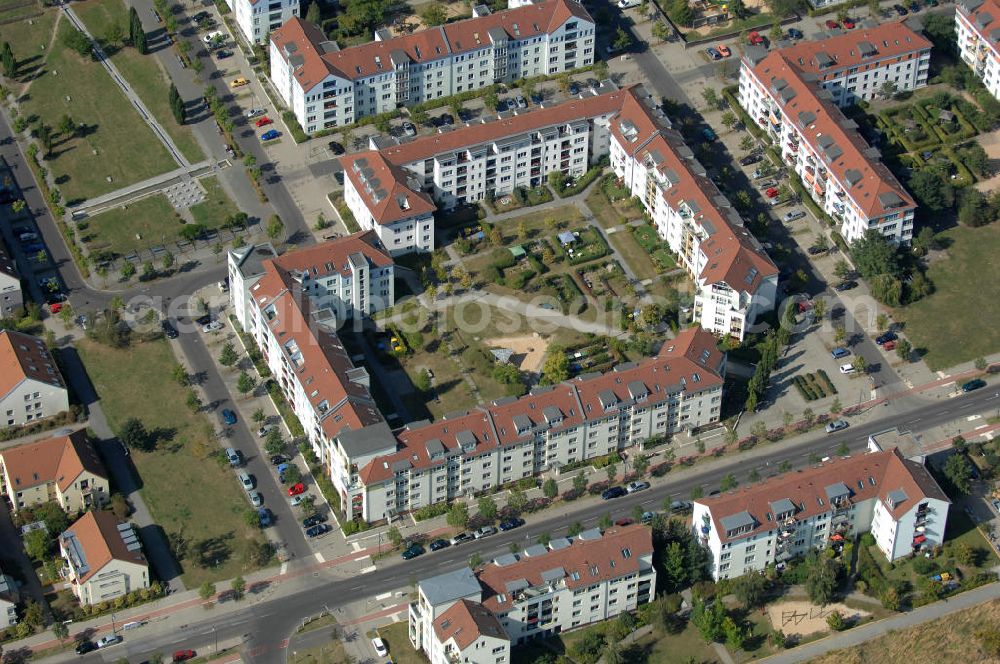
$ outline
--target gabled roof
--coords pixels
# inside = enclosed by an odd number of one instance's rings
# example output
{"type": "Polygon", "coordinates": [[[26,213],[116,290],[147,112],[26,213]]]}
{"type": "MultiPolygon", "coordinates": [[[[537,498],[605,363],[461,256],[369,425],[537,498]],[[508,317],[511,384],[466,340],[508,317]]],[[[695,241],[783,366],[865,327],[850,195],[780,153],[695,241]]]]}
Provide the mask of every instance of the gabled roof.
{"type": "Polygon", "coordinates": [[[321,29],[297,17],[292,18],[271,34],[271,40],[280,54],[293,69],[296,82],[307,92],[329,75],[352,80],[392,71],[404,61],[406,66],[438,60],[446,56],[492,47],[492,40],[499,37],[502,30],[510,40],[523,40],[552,32],[572,18],[594,21],[577,0],[548,0],[541,2],[427,29],[413,34],[369,42],[341,50],[326,38],[321,29]]]}
{"type": "Polygon", "coordinates": [[[995,52],[998,50],[998,43],[1000,43],[996,36],[996,31],[1000,30],[1000,3],[995,0],[961,0],[957,5],[957,11],[959,16],[967,21],[982,39],[986,41],[995,52]]]}
{"type": "Polygon", "coordinates": [[[916,206],[909,194],[865,142],[855,127],[830,100],[820,95],[816,84],[805,80],[796,66],[790,63],[782,52],[772,52],[755,67],[744,62],[744,67],[749,67],[767,94],[774,99],[801,133],[804,139],[819,157],[818,165],[828,168],[838,181],[845,185],[846,195],[867,218],[875,218],[890,213],[899,213],[916,206]],[[798,119],[804,113],[816,119],[806,126],[798,119]],[[848,170],[853,171],[851,181],[859,172],[861,180],[849,187],[848,170]],[[776,83],[783,83],[778,93],[776,83]]]}
{"type": "Polygon", "coordinates": [[[387,267],[395,263],[385,250],[374,231],[363,231],[307,247],[288,252],[274,259],[274,264],[289,272],[308,272],[313,279],[322,278],[333,273],[338,273],[345,277],[353,274],[352,257],[358,257],[373,267],[387,267]]]}
{"type": "Polygon", "coordinates": [[[130,525],[117,519],[111,511],[88,511],[62,534],[63,546],[71,551],[71,555],[80,555],[84,570],[79,579],[80,584],[86,582],[114,560],[132,563],[148,567],[148,563],[130,525]]]}
{"type": "Polygon", "coordinates": [[[829,511],[831,499],[843,497],[851,503],[877,498],[883,502],[894,518],[898,518],[927,497],[950,502],[922,463],[904,459],[897,449],[863,454],[848,458],[836,458],[814,467],[790,472],[726,493],[696,500],[698,504],[707,506],[722,544],[781,527],[777,516],[786,512],[789,504],[794,506],[794,518],[800,521],[829,511]],[[746,526],[750,528],[730,537],[726,533],[746,526]],[[903,496],[902,502],[890,502],[890,496],[898,500],[903,496]]]}
{"type": "Polygon", "coordinates": [[[369,152],[344,156],[340,160],[346,175],[376,222],[380,224],[389,224],[408,218],[432,213],[436,208],[430,197],[422,191],[413,174],[386,160],[382,152],[370,151],[369,152]]]}
{"type": "Polygon", "coordinates": [[[875,66],[885,66],[904,56],[930,50],[932,43],[902,22],[886,22],[870,28],[864,28],[817,40],[806,40],[778,50],[793,66],[803,72],[816,74],[820,81],[842,75],[845,69],[857,67],[863,73],[870,62],[875,66]]]}
{"type": "Polygon", "coordinates": [[[15,492],[54,481],[60,491],[64,491],[85,471],[107,480],[107,472],[96,451],[89,441],[85,430],[79,430],[69,435],[40,440],[16,447],[5,449],[0,453],[7,476],[8,489],[15,492]]]}
{"type": "Polygon", "coordinates": [[[18,385],[24,380],[31,379],[57,387],[64,388],[65,384],[58,368],[42,340],[13,330],[0,330],[0,398],[4,398],[18,385]]]}
{"type": "Polygon", "coordinates": [[[478,602],[473,602],[466,599],[461,599],[434,620],[433,625],[438,640],[443,644],[452,638],[460,651],[466,649],[482,636],[505,640],[510,640],[501,623],[491,611],[478,602]]]}

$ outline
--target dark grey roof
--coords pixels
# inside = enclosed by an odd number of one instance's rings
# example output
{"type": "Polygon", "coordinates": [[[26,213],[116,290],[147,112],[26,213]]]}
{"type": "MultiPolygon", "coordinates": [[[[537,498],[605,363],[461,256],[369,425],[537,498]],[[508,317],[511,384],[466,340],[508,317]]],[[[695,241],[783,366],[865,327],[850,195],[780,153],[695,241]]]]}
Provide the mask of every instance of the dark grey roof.
{"type": "Polygon", "coordinates": [[[633,399],[635,399],[647,396],[650,393],[645,384],[640,381],[630,381],[627,386],[629,392],[633,399]]]}
{"type": "Polygon", "coordinates": [[[440,439],[431,439],[425,442],[425,448],[429,457],[434,459],[435,455],[443,454],[445,450],[443,443],[440,439]]]}
{"type": "Polygon", "coordinates": [[[744,48],[744,57],[754,66],[766,58],[768,51],[766,47],[761,44],[749,45],[744,48]]]}
{"type": "Polygon", "coordinates": [[[887,497],[893,507],[895,507],[903,503],[908,497],[906,493],[903,489],[897,489],[890,491],[887,495],[887,497]]]}
{"type": "Polygon", "coordinates": [[[506,582],[505,588],[508,592],[513,593],[530,587],[529,583],[526,579],[520,578],[522,579],[517,579],[506,582]]]}
{"type": "Polygon", "coordinates": [[[972,12],[979,8],[982,4],[983,6],[984,0],[959,0],[959,4],[963,6],[967,11],[972,12]]]}
{"type": "Polygon", "coordinates": [[[984,11],[979,13],[976,17],[975,22],[981,29],[984,28],[991,23],[994,19],[989,12],[984,11]]]}
{"type": "Polygon", "coordinates": [[[491,39],[494,44],[503,42],[507,42],[509,39],[507,34],[505,30],[499,27],[495,27],[487,30],[487,32],[491,39]]]}
{"type": "Polygon", "coordinates": [[[856,169],[847,169],[844,174],[845,179],[849,187],[852,187],[862,180],[862,173],[856,169]]]}
{"type": "Polygon", "coordinates": [[[783,498],[770,503],[771,512],[776,515],[791,512],[793,513],[797,511],[796,505],[791,500],[786,498],[783,498]]]}
{"type": "Polygon", "coordinates": [[[720,518],[720,522],[726,531],[736,530],[748,526],[752,527],[756,522],[754,518],[746,510],[735,514],[720,518]]]}
{"type": "Polygon", "coordinates": [[[864,40],[858,43],[858,48],[859,52],[862,57],[870,57],[877,54],[877,49],[874,44],[866,40],[864,40]]]}
{"type": "Polygon", "coordinates": [[[403,472],[410,469],[412,465],[409,459],[403,459],[395,461],[391,465],[391,469],[393,473],[403,472]]]}
{"type": "Polygon", "coordinates": [[[568,538],[557,538],[550,541],[549,546],[550,551],[556,551],[564,549],[572,545],[572,540],[568,538]]]}
{"type": "Polygon", "coordinates": [[[827,53],[823,51],[819,51],[815,53],[815,57],[817,64],[820,69],[830,67],[836,64],[835,60],[827,53]]]}
{"type": "Polygon", "coordinates": [[[502,567],[514,564],[518,562],[519,558],[515,554],[511,553],[507,553],[496,557],[493,562],[497,565],[502,567]]]}
{"type": "Polygon", "coordinates": [[[800,126],[804,127],[812,124],[816,120],[816,116],[813,112],[809,111],[803,111],[798,113],[798,119],[800,126]]]}
{"type": "Polygon", "coordinates": [[[467,430],[456,432],[456,441],[463,447],[476,444],[476,437],[471,431],[467,430]]]}
{"type": "Polygon", "coordinates": [[[546,554],[549,550],[544,546],[540,544],[535,544],[524,549],[524,555],[530,557],[535,557],[546,554]]]}
{"type": "Polygon", "coordinates": [[[618,399],[612,390],[602,390],[598,392],[598,398],[603,408],[605,409],[609,408],[617,403],[618,399]]]}
{"type": "Polygon", "coordinates": [[[517,432],[525,431],[531,429],[533,425],[531,420],[528,416],[521,414],[513,416],[512,420],[517,432]]]}
{"type": "Polygon", "coordinates": [[[444,603],[454,601],[466,597],[478,595],[477,600],[481,597],[482,589],[478,580],[468,566],[423,580],[418,583],[419,589],[426,597],[431,606],[437,606],[444,603]]]}
{"type": "Polygon", "coordinates": [[[583,541],[590,541],[597,540],[601,539],[602,535],[600,528],[593,528],[584,531],[579,534],[578,538],[583,541]]]}
{"type": "Polygon", "coordinates": [[[832,502],[839,498],[850,496],[850,489],[842,482],[839,482],[832,484],[825,487],[825,492],[828,499],[832,502]]]}
{"type": "Polygon", "coordinates": [[[555,581],[563,578],[567,575],[563,567],[558,567],[548,570],[546,570],[541,573],[541,577],[543,581],[548,582],[555,581]]]}
{"type": "Polygon", "coordinates": [[[562,420],[563,416],[561,410],[555,406],[550,406],[543,408],[542,413],[547,423],[551,424],[554,422],[562,420]]]}
{"type": "Polygon", "coordinates": [[[337,440],[348,456],[352,458],[380,453],[387,454],[396,451],[396,440],[389,426],[384,421],[354,430],[346,429],[337,434],[337,440]]]}
{"type": "Polygon", "coordinates": [[[661,173],[666,180],[672,185],[677,185],[680,181],[680,177],[677,172],[669,168],[661,169],[661,173]]]}
{"type": "Polygon", "coordinates": [[[790,87],[786,87],[781,90],[779,94],[783,101],[787,102],[796,97],[796,93],[794,89],[790,87]]]}
{"type": "Polygon", "coordinates": [[[236,249],[232,252],[236,258],[236,263],[240,273],[245,278],[247,278],[263,274],[263,262],[277,258],[278,254],[272,245],[268,244],[260,244],[258,245],[249,245],[240,249],[236,249]]]}
{"type": "Polygon", "coordinates": [[[881,204],[886,208],[894,208],[903,205],[904,202],[899,195],[894,192],[881,192],[878,197],[881,204]]]}

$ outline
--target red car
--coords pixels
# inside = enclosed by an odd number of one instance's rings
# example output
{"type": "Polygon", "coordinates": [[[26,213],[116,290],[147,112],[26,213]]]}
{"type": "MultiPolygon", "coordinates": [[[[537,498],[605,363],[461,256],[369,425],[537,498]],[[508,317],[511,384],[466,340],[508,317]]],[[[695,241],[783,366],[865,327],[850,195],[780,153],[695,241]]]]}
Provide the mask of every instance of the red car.
{"type": "Polygon", "coordinates": [[[634,519],[627,517],[618,520],[614,523],[618,526],[626,526],[630,525],[634,523],[634,519]]]}
{"type": "Polygon", "coordinates": [[[778,192],[779,193],[777,189],[773,187],[766,189],[765,193],[767,197],[772,199],[778,196],[778,192]]]}
{"type": "Polygon", "coordinates": [[[830,20],[829,19],[825,21],[825,26],[829,29],[836,29],[840,28],[840,26],[836,21],[830,20]]]}
{"type": "Polygon", "coordinates": [[[748,34],[748,42],[752,45],[763,44],[764,40],[762,36],[756,31],[753,31],[748,34]]]}
{"type": "Polygon", "coordinates": [[[176,651],[173,655],[173,661],[175,664],[181,662],[192,659],[196,657],[196,652],[193,650],[187,649],[189,650],[182,650],[176,651]]]}
{"type": "Polygon", "coordinates": [[[845,18],[843,21],[844,28],[849,29],[854,29],[856,26],[856,24],[852,18],[845,18]]]}
{"type": "Polygon", "coordinates": [[[719,44],[716,48],[720,55],[724,57],[728,57],[731,55],[731,51],[727,45],[723,44],[719,44]]]}
{"type": "Polygon", "coordinates": [[[256,121],[255,124],[256,127],[261,127],[272,124],[272,120],[267,116],[263,116],[256,121]]]}
{"type": "Polygon", "coordinates": [[[52,314],[56,314],[60,312],[63,306],[62,303],[55,302],[50,305],[50,311],[52,314]]]}
{"type": "Polygon", "coordinates": [[[288,496],[295,496],[304,493],[306,489],[305,488],[304,484],[300,482],[295,484],[288,488],[288,496]]]}

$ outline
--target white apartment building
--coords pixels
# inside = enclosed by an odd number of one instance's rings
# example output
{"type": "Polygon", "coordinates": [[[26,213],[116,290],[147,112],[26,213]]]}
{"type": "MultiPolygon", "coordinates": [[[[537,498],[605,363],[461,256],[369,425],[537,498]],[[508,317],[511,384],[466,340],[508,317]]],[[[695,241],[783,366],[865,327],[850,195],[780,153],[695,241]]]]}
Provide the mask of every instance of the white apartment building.
{"type": "Polygon", "coordinates": [[[23,306],[23,295],[21,287],[20,278],[15,262],[11,256],[2,238],[0,238],[0,317],[13,317],[23,306]]]}
{"type": "Polygon", "coordinates": [[[588,90],[583,97],[552,107],[516,115],[504,114],[496,121],[477,124],[383,148],[373,142],[371,151],[340,157],[345,173],[345,200],[361,227],[374,230],[392,254],[434,250],[433,213],[438,204],[445,209],[485,199],[490,191],[497,197],[510,193],[517,187],[533,188],[543,183],[550,172],[557,171],[569,177],[580,177],[608,150],[610,121],[632,90],[588,90]]]}
{"type": "Polygon", "coordinates": [[[417,582],[417,600],[409,605],[409,637],[414,647],[425,652],[432,664],[452,664],[457,661],[479,664],[502,664],[509,661],[509,647],[617,616],[654,599],[656,574],[653,564],[654,549],[650,529],[637,525],[583,532],[575,538],[559,538],[544,546],[537,543],[518,553],[506,553],[474,570],[463,568],[417,582]],[[455,642],[455,635],[465,638],[461,643],[455,642]]]}
{"type": "Polygon", "coordinates": [[[492,14],[483,6],[478,6],[472,18],[393,38],[385,31],[377,31],[372,42],[340,50],[318,27],[294,17],[270,36],[271,79],[286,105],[291,109],[307,134],[353,123],[360,118],[492,85],[536,76],[557,74],[594,63],[594,21],[577,0],[549,0],[492,14]]]}
{"type": "Polygon", "coordinates": [[[100,507],[110,500],[110,486],[106,469],[85,430],[79,430],[67,435],[38,440],[0,451],[0,494],[6,498],[13,513],[55,501],[66,511],[72,514],[100,507]]]}
{"type": "Polygon", "coordinates": [[[227,4],[232,11],[244,39],[251,44],[262,44],[266,42],[269,34],[276,31],[286,22],[295,17],[299,16],[300,8],[300,0],[226,0],[227,4]]]}
{"type": "Polygon", "coordinates": [[[429,505],[472,495],[573,462],[604,455],[633,446],[653,436],[674,434],[719,421],[725,360],[712,335],[694,326],[683,330],[675,339],[667,341],[657,356],[637,363],[626,363],[605,374],[585,374],[553,386],[536,388],[524,397],[501,399],[467,412],[451,415],[434,423],[414,422],[392,436],[374,436],[369,432],[345,432],[332,445],[331,476],[345,506],[351,505],[350,517],[374,522],[429,505]]]}
{"type": "Polygon", "coordinates": [[[846,118],[833,101],[833,92],[817,87],[812,73],[804,73],[780,51],[772,52],[758,60],[749,52],[743,56],[739,88],[740,103],[752,120],[765,130],[780,153],[783,163],[797,174],[813,199],[822,209],[840,224],[839,230],[847,242],[852,242],[874,229],[895,243],[909,243],[913,235],[913,219],[916,206],[911,196],[880,160],[880,152],[866,143],[857,130],[857,124],[846,118]]]}
{"type": "Polygon", "coordinates": [[[131,523],[119,521],[110,511],[88,511],[59,536],[60,553],[64,562],[62,573],[73,593],[83,606],[98,604],[150,587],[150,573],[148,563],[142,551],[142,545],[131,523]]]}
{"type": "Polygon", "coordinates": [[[68,390],[57,366],[42,340],[13,330],[1,330],[0,335],[0,414],[6,426],[19,426],[61,413],[69,410],[68,390]]]}
{"type": "Polygon", "coordinates": [[[956,27],[957,45],[961,59],[973,70],[993,96],[1000,99],[1000,5],[994,0],[961,0],[956,5],[956,27]]]}
{"type": "Polygon", "coordinates": [[[769,564],[785,562],[810,550],[839,544],[860,533],[871,532],[880,550],[890,561],[942,545],[950,502],[921,461],[906,459],[895,449],[884,451],[874,451],[848,458],[838,458],[805,470],[786,473],[737,490],[695,501],[692,520],[693,533],[710,553],[712,573],[715,579],[734,578],[750,572],[764,570],[769,564]]]}
{"type": "Polygon", "coordinates": [[[759,243],[744,226],[742,220],[730,202],[707,176],[705,169],[650,96],[639,87],[625,100],[621,110],[612,120],[610,148],[611,167],[632,194],[641,201],[657,230],[697,285],[693,318],[708,331],[742,340],[760,315],[775,308],[778,270],[759,243]]]}
{"type": "Polygon", "coordinates": [[[4,629],[15,626],[18,622],[17,603],[19,599],[18,582],[11,576],[5,573],[0,568],[0,629],[4,629]]]}

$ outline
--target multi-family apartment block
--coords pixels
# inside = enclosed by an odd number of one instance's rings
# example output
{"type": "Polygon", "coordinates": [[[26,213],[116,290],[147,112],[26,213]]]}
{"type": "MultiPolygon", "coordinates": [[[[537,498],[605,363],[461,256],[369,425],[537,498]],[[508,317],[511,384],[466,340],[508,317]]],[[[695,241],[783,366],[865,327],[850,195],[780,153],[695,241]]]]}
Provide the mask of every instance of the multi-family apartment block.
{"type": "Polygon", "coordinates": [[[417,583],[417,600],[409,605],[409,638],[414,647],[425,652],[432,664],[467,662],[474,664],[503,664],[510,661],[510,647],[620,615],[654,599],[656,574],[653,564],[653,543],[650,529],[637,525],[605,530],[589,530],[572,539],[558,538],[545,546],[536,544],[518,553],[504,554],[475,570],[464,568],[423,580],[417,583]]]}
{"type": "Polygon", "coordinates": [[[0,237],[0,317],[12,317],[23,305],[23,295],[21,287],[20,278],[16,265],[3,239],[0,237]]]}
{"type": "Polygon", "coordinates": [[[433,212],[438,205],[446,209],[483,200],[490,193],[499,197],[519,187],[531,188],[541,185],[551,171],[577,178],[608,151],[609,123],[633,90],[588,90],[582,98],[551,107],[516,115],[506,115],[495,121],[461,127],[455,130],[391,146],[341,157],[345,173],[345,200],[362,228],[373,229],[393,254],[434,249],[433,212]]]}
{"type": "Polygon", "coordinates": [[[68,390],[54,359],[41,339],[11,330],[1,330],[0,335],[0,422],[4,422],[6,426],[17,426],[40,420],[69,410],[68,390]]]}
{"type": "Polygon", "coordinates": [[[300,0],[225,0],[232,12],[244,39],[251,44],[262,44],[266,42],[269,34],[276,31],[286,22],[300,14],[300,0]]]}
{"type": "Polygon", "coordinates": [[[750,46],[743,55],[739,88],[739,102],[753,121],[766,131],[780,154],[783,163],[798,175],[809,194],[823,210],[839,223],[842,236],[851,243],[873,229],[894,243],[907,243],[912,239],[915,204],[910,195],[881,161],[879,151],[866,143],[859,133],[855,122],[845,117],[836,104],[833,90],[819,87],[816,72],[805,70],[782,50],[769,52],[750,46]]]}
{"type": "Polygon", "coordinates": [[[81,604],[92,605],[111,600],[150,587],[150,570],[137,534],[130,523],[120,521],[110,511],[88,511],[59,537],[60,553],[64,563],[62,574],[69,583],[70,588],[81,604]]]}
{"type": "Polygon", "coordinates": [[[956,27],[957,45],[961,59],[973,70],[993,96],[1000,99],[1000,5],[994,0],[962,0],[956,4],[956,27]]]}
{"type": "Polygon", "coordinates": [[[84,429],[68,435],[45,439],[6,449],[0,452],[0,495],[6,496],[13,512],[55,501],[67,512],[74,513],[102,506],[110,497],[108,474],[97,452],[88,438],[84,429]]]}
{"type": "Polygon", "coordinates": [[[881,551],[890,562],[943,543],[950,502],[921,461],[904,459],[897,448],[827,461],[818,466],[777,476],[735,491],[694,501],[692,526],[695,537],[710,552],[712,573],[715,579],[732,578],[765,569],[769,564],[785,562],[810,550],[841,543],[860,533],[871,532],[881,551]]]}
{"type": "Polygon", "coordinates": [[[0,630],[17,625],[18,621],[17,603],[19,599],[18,582],[11,576],[5,573],[0,568],[0,630]]]}
{"type": "Polygon", "coordinates": [[[394,38],[384,31],[375,32],[374,41],[342,50],[325,36],[321,29],[298,18],[291,19],[270,36],[271,79],[286,105],[292,110],[306,133],[352,124],[360,118],[493,85],[541,75],[553,75],[594,63],[594,21],[577,0],[549,0],[492,14],[484,6],[478,5],[472,18],[394,38]]]}
{"type": "Polygon", "coordinates": [[[619,113],[612,119],[610,145],[611,167],[634,197],[640,199],[659,233],[696,283],[694,318],[705,329],[742,340],[759,315],[775,308],[778,270],[759,243],[745,227],[737,211],[707,176],[705,169],[650,96],[640,89],[626,98],[619,113]]]}
{"type": "Polygon", "coordinates": [[[343,505],[351,505],[349,516],[369,521],[385,519],[420,507],[492,490],[501,485],[579,461],[625,449],[654,436],[674,434],[719,421],[725,360],[712,335],[696,327],[683,330],[675,339],[666,342],[657,356],[637,363],[626,363],[605,374],[585,374],[553,386],[534,388],[526,397],[501,399],[466,412],[453,414],[433,423],[412,422],[392,436],[350,431],[331,441],[329,460],[332,480],[341,495],[343,505]]]}

